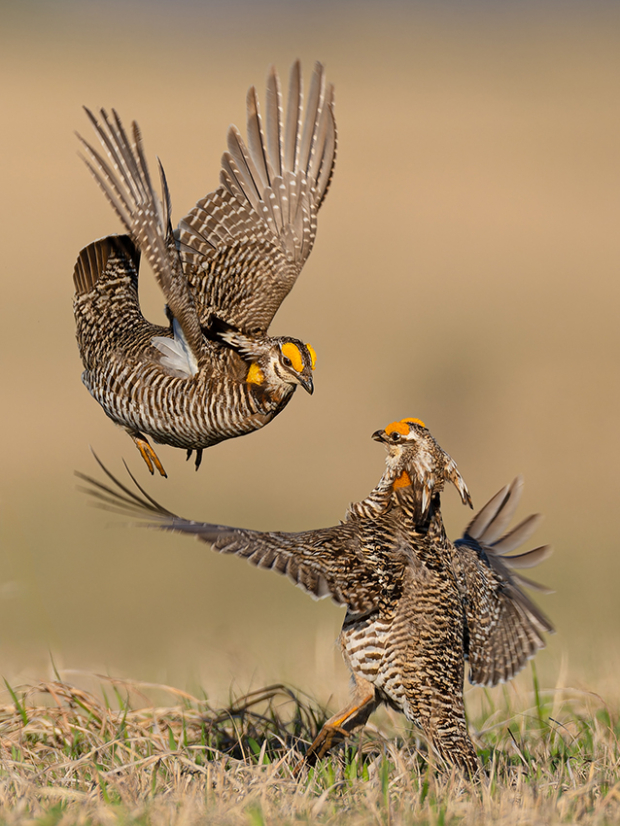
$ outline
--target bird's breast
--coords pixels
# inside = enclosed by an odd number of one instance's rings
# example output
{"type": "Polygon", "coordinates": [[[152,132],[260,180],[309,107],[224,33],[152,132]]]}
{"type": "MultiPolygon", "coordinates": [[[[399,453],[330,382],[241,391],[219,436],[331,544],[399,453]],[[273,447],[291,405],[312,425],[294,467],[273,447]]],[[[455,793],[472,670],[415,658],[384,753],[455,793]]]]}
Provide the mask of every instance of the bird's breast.
{"type": "Polygon", "coordinates": [[[347,615],[344,622],[340,637],[340,643],[345,657],[354,673],[360,675],[373,684],[377,684],[382,674],[386,650],[388,646],[391,626],[391,620],[374,615],[360,619],[355,619],[347,615]]]}

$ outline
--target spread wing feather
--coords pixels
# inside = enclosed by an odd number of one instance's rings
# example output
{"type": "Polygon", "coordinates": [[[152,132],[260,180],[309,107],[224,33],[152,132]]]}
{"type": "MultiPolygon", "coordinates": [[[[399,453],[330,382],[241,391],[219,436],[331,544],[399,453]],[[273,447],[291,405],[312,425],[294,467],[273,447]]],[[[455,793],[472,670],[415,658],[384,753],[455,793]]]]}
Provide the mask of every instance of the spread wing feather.
{"type": "Polygon", "coordinates": [[[102,108],[99,121],[91,111],[84,108],[104,149],[105,157],[79,135],[88,157],[83,159],[125,228],[149,262],[164,293],[170,310],[179,323],[194,355],[198,360],[202,349],[202,334],[198,317],[176,246],[170,221],[171,202],[163,167],[159,165],[164,204],[155,193],[144,154],[140,132],[136,122],[132,126],[133,141],[129,138],[117,113],[112,109],[112,118],[102,108]]]}
{"type": "Polygon", "coordinates": [[[539,515],[528,517],[508,533],[502,536],[516,509],[521,495],[523,482],[520,476],[509,486],[504,487],[474,518],[466,530],[463,537],[454,544],[457,550],[457,566],[461,571],[467,626],[467,643],[471,682],[492,686],[513,677],[537,651],[545,645],[542,633],[554,632],[553,625],[519,586],[531,587],[537,584],[511,571],[536,566],[550,555],[551,547],[543,546],[512,556],[506,556],[507,552],[513,550],[529,538],[540,521],[539,515]]]}
{"type": "Polygon", "coordinates": [[[166,329],[151,324],[143,316],[140,308],[138,292],[138,271],[140,259],[140,251],[128,235],[114,235],[96,240],[80,251],[74,270],[74,282],[76,293],[74,300],[77,338],[81,356],[86,371],[82,378],[89,387],[89,370],[97,371],[102,362],[108,363],[117,358],[117,351],[129,339],[148,341],[154,336],[163,334],[166,329]]]}
{"type": "Polygon", "coordinates": [[[94,456],[112,484],[107,484],[80,473],[75,474],[87,485],[82,489],[94,498],[100,506],[108,510],[140,519],[149,527],[195,535],[198,539],[211,545],[218,552],[240,556],[256,566],[283,574],[317,600],[329,595],[335,603],[349,607],[350,611],[361,614],[368,613],[376,607],[380,593],[371,587],[374,580],[372,569],[363,556],[354,528],[346,524],[328,528],[298,533],[262,532],[188,520],[177,516],[163,507],[143,489],[128,470],[130,476],[139,493],[121,482],[94,456]],[[360,582],[369,582],[368,588],[361,587],[360,582]]]}
{"type": "Polygon", "coordinates": [[[140,252],[128,236],[114,236],[98,239],[87,246],[80,251],[74,270],[73,278],[77,296],[85,295],[91,292],[99,283],[126,277],[132,293],[131,297],[137,309],[137,301],[138,273],[140,258],[140,252]]]}
{"type": "Polygon", "coordinates": [[[227,139],[228,151],[223,154],[219,187],[200,201],[180,222],[176,235],[185,271],[195,296],[202,325],[207,328],[217,319],[248,333],[265,333],[275,313],[295,282],[312,248],[315,239],[317,214],[331,181],[336,151],[336,134],[332,86],[326,86],[323,67],[316,63],[304,115],[300,64],[296,61],[291,70],[286,116],[283,111],[280,81],[274,68],[268,75],[264,123],[261,114],[256,89],[250,88],[247,99],[247,146],[236,126],[230,126],[227,139]]]}
{"type": "Polygon", "coordinates": [[[271,167],[275,176],[281,176],[283,169],[283,111],[280,80],[273,66],[268,76],[266,95],[266,136],[268,151],[271,167]]]}

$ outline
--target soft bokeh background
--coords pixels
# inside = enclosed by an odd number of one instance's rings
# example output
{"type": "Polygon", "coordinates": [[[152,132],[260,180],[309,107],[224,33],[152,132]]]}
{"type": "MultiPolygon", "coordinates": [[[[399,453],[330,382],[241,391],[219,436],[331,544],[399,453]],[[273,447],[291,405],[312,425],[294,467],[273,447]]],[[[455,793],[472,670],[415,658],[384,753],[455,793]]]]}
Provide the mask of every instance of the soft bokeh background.
{"type": "MultiPolygon", "coordinates": [[[[2,126],[1,270],[2,291],[0,666],[11,680],[48,675],[51,651],[58,666],[208,689],[214,697],[283,678],[322,697],[346,694],[346,675],[334,644],[343,612],[325,601],[316,604],[286,581],[179,537],[125,528],[123,520],[91,508],[77,489],[73,469],[97,473],[88,444],[119,473],[123,456],[156,497],[185,516],[262,529],[296,530],[336,523],[350,501],[365,496],[383,471],[383,450],[368,438],[379,427],[407,415],[420,416],[457,461],[478,506],[520,471],[527,480],[521,515],[540,510],[548,517],[536,540],[554,543],[557,553],[536,575],[557,591],[539,600],[559,629],[537,662],[545,681],[604,687],[617,678],[620,621],[618,373],[620,277],[620,7],[593,3],[185,3],[5,3],[0,7],[2,126]],[[160,448],[170,479],[151,479],[127,436],[111,424],[83,387],[72,319],[72,271],[79,248],[120,226],[79,159],[73,129],[90,132],[80,106],[112,106],[141,124],[150,161],[159,154],[167,170],[177,220],[216,183],[228,123],[243,125],[246,88],[263,82],[271,62],[284,74],[299,55],[308,75],[315,58],[324,61],[337,92],[339,155],[333,187],[320,214],[317,244],[301,278],[271,328],[312,342],[319,355],[314,398],[299,393],[282,416],[261,432],[208,450],[198,475],[179,450],[160,448]]],[[[469,517],[452,490],[444,496],[451,535],[458,536],[469,517]]],[[[144,299],[150,318],[161,317],[162,300],[145,270],[144,299]]]]}

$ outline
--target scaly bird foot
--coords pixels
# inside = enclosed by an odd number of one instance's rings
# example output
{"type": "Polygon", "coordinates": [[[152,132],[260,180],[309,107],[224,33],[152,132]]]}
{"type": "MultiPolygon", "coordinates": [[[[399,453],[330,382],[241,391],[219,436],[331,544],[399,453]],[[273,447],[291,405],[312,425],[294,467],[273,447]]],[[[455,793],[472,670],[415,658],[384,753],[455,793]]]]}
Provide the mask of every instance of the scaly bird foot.
{"type": "Polygon", "coordinates": [[[350,736],[350,732],[340,726],[326,723],[321,730],[311,745],[303,759],[297,763],[293,770],[293,776],[297,777],[305,765],[313,765],[319,760],[335,745],[350,736]]]}
{"type": "Polygon", "coordinates": [[[167,474],[154,450],[148,441],[143,436],[134,434],[130,434],[148,468],[152,476],[154,472],[155,467],[163,477],[167,478],[167,474]]]}
{"type": "Polygon", "coordinates": [[[305,764],[313,765],[319,760],[334,746],[350,736],[352,731],[365,723],[376,706],[375,688],[363,678],[355,677],[355,690],[353,699],[347,707],[329,719],[323,726],[308,750],[303,760],[296,765],[292,773],[296,778],[305,764]]]}

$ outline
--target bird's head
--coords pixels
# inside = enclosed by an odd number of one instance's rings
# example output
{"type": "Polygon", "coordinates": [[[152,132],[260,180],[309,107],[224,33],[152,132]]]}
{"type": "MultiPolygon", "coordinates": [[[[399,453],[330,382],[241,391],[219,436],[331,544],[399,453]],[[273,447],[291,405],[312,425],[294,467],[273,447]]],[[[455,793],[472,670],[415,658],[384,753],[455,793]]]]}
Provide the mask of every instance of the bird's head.
{"type": "Polygon", "coordinates": [[[384,444],[388,452],[387,461],[388,472],[393,479],[392,487],[395,492],[400,490],[404,492],[408,489],[419,503],[422,514],[426,514],[433,495],[442,491],[446,481],[452,482],[457,489],[464,504],[472,505],[468,489],[453,459],[439,446],[422,421],[416,418],[406,418],[390,424],[384,429],[374,432],[371,438],[384,444]]]}
{"type": "Polygon", "coordinates": [[[300,385],[310,394],[314,393],[313,374],[316,361],[316,353],[310,344],[305,344],[296,339],[288,337],[277,337],[271,339],[271,345],[268,352],[267,357],[261,366],[268,378],[274,381],[294,386],[300,385]]]}
{"type": "Polygon", "coordinates": [[[316,361],[316,355],[312,346],[290,337],[273,337],[251,338],[236,331],[223,331],[218,337],[238,352],[240,356],[251,363],[246,380],[251,384],[268,386],[272,389],[276,387],[295,387],[300,384],[310,395],[314,392],[313,373],[316,361]]]}

